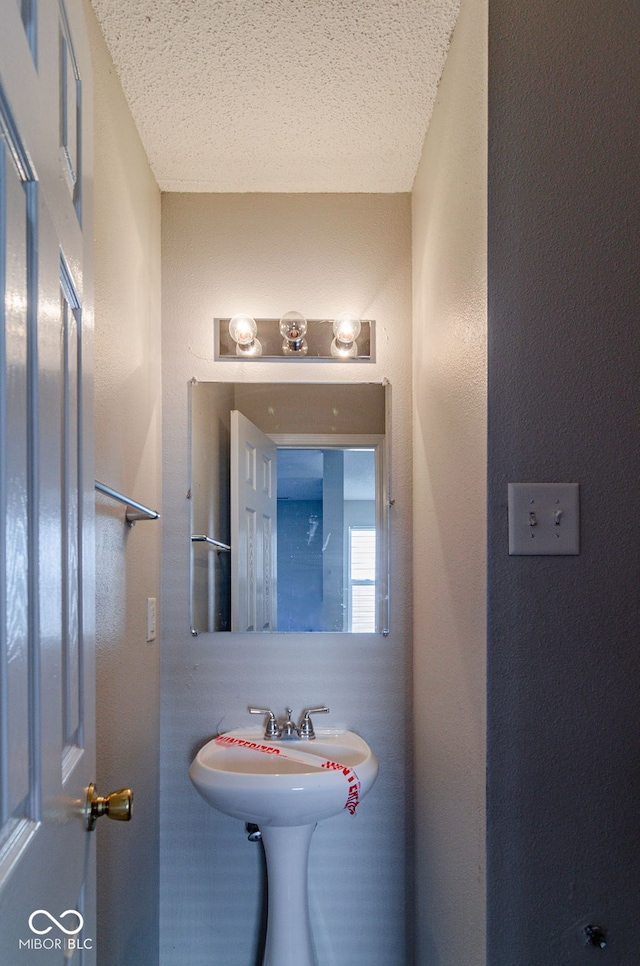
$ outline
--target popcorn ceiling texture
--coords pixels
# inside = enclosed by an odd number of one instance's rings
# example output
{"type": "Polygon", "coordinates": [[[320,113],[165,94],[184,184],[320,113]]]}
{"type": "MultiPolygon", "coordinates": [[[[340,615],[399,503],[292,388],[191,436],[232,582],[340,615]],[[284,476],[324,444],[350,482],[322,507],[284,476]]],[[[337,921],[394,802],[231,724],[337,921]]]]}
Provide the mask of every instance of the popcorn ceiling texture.
{"type": "Polygon", "coordinates": [[[160,0],[91,0],[158,184],[163,191],[226,192],[404,192],[411,189],[458,10],[458,0],[160,0]]]}

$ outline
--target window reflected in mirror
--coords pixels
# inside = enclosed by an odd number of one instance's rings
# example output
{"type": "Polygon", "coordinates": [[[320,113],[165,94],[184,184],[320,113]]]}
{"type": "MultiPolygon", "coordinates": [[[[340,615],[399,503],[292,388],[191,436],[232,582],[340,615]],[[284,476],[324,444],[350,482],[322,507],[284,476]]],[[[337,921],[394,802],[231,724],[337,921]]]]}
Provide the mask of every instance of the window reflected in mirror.
{"type": "Polygon", "coordinates": [[[376,489],[375,450],[371,448],[295,449],[277,448],[277,629],[281,631],[314,631],[321,630],[375,632],[376,489]]]}

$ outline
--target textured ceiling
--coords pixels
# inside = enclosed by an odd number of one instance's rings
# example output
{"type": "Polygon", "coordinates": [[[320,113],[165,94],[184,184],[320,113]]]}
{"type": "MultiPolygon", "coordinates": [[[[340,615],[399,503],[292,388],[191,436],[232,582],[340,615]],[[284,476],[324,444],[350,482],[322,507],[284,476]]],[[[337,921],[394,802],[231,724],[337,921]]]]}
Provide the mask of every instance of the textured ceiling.
{"type": "Polygon", "coordinates": [[[411,189],[460,0],[91,0],[159,186],[164,191],[245,192],[397,192],[411,189]]]}

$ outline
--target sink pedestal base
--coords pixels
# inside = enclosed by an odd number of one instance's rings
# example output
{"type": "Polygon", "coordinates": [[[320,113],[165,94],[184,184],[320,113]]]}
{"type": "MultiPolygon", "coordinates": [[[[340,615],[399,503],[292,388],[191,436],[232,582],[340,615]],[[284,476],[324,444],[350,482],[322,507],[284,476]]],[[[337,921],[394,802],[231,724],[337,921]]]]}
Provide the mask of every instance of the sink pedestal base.
{"type": "Polygon", "coordinates": [[[308,861],[310,842],[316,823],[309,825],[281,827],[275,826],[261,827],[262,840],[266,855],[268,902],[267,929],[265,952],[262,966],[317,966],[313,948],[308,905],[308,861]]]}

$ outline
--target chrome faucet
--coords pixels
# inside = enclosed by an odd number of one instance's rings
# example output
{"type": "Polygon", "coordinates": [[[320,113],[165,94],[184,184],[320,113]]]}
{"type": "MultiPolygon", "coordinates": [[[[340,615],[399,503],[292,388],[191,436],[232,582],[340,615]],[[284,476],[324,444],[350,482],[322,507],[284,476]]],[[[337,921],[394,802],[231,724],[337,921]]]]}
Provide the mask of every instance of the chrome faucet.
{"type": "Polygon", "coordinates": [[[298,730],[296,724],[291,720],[292,710],[291,708],[286,708],[287,720],[281,724],[281,738],[284,740],[298,737],[298,730]]]}
{"type": "Polygon", "coordinates": [[[285,740],[291,740],[298,738],[305,740],[315,740],[315,732],[310,715],[329,712],[329,708],[323,706],[304,710],[298,728],[292,718],[292,708],[286,708],[286,720],[281,723],[277,721],[274,712],[268,709],[249,707],[249,713],[267,715],[267,720],[265,724],[264,738],[268,740],[280,739],[285,740]]]}
{"type": "Polygon", "coordinates": [[[249,713],[254,714],[264,714],[269,716],[265,725],[264,738],[267,739],[276,739],[281,737],[281,730],[278,724],[275,714],[271,710],[252,707],[249,707],[249,713]]]}
{"type": "Polygon", "coordinates": [[[298,734],[301,739],[310,740],[315,739],[315,733],[312,720],[310,716],[313,714],[329,712],[329,708],[324,706],[305,710],[303,713],[300,725],[298,729],[298,734]]]}

